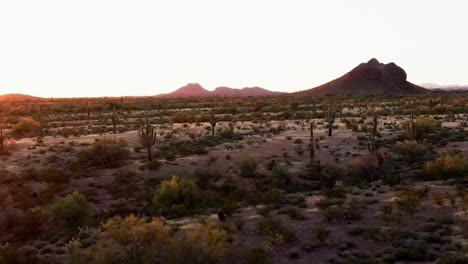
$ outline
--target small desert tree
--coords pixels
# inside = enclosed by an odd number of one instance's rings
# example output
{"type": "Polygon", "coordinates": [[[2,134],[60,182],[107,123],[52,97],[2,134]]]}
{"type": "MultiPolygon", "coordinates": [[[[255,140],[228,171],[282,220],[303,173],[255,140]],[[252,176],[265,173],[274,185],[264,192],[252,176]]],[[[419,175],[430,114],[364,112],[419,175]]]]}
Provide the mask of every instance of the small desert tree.
{"type": "Polygon", "coordinates": [[[63,223],[66,228],[70,231],[74,231],[80,226],[86,225],[90,219],[90,206],[85,196],[78,192],[74,192],[66,196],[55,201],[50,207],[50,212],[53,217],[57,220],[63,223]]]}
{"type": "Polygon", "coordinates": [[[196,185],[191,181],[187,179],[182,179],[176,176],[172,176],[171,180],[163,181],[155,191],[153,198],[153,211],[156,215],[160,215],[172,217],[182,216],[187,214],[190,210],[194,209],[198,200],[198,195],[196,185]]]}
{"type": "Polygon", "coordinates": [[[40,126],[39,122],[31,118],[22,118],[13,128],[12,134],[15,136],[35,136],[39,134],[40,132],[40,126]]]}
{"type": "Polygon", "coordinates": [[[94,143],[87,149],[83,150],[78,153],[78,159],[81,164],[86,165],[92,165],[97,166],[103,168],[114,168],[120,166],[123,161],[128,158],[129,154],[127,147],[127,142],[123,139],[119,139],[115,137],[111,136],[104,136],[104,137],[95,139],[94,143]]]}

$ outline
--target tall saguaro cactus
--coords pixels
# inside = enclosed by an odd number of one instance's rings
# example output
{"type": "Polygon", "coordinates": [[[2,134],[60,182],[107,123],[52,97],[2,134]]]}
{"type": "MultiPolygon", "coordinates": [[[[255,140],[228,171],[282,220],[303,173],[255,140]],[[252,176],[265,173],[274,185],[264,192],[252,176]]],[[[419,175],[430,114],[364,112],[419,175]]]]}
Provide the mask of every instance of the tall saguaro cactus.
{"type": "Polygon", "coordinates": [[[413,141],[415,138],[415,128],[414,117],[413,112],[411,112],[410,121],[408,128],[409,137],[410,141],[413,141]]]}
{"type": "Polygon", "coordinates": [[[374,153],[376,151],[376,147],[375,138],[377,133],[378,121],[378,115],[375,111],[373,114],[373,124],[371,130],[371,134],[369,135],[370,141],[370,142],[368,145],[368,150],[372,153],[374,153]]]}
{"type": "Polygon", "coordinates": [[[211,130],[211,134],[214,138],[215,133],[215,129],[217,122],[214,114],[214,110],[213,105],[211,109],[210,120],[211,130]]]}
{"type": "Polygon", "coordinates": [[[4,149],[4,142],[5,140],[4,139],[3,130],[4,129],[0,128],[0,154],[3,153],[4,149]]]}
{"type": "Polygon", "coordinates": [[[340,97],[338,109],[339,115],[340,120],[342,117],[342,111],[343,107],[342,106],[342,101],[340,97]]]}
{"type": "Polygon", "coordinates": [[[39,107],[38,114],[40,129],[40,137],[43,137],[44,135],[44,130],[43,132],[44,124],[44,119],[42,114],[42,110],[41,107],[39,107]]]}
{"type": "Polygon", "coordinates": [[[90,117],[90,101],[88,101],[87,104],[87,118],[89,121],[90,117]]]}
{"type": "Polygon", "coordinates": [[[140,128],[139,133],[140,141],[141,143],[147,150],[148,161],[152,162],[152,147],[155,146],[157,133],[156,132],[149,122],[148,117],[146,119],[146,124],[140,128]]]}
{"type": "Polygon", "coordinates": [[[313,131],[314,129],[314,122],[313,120],[310,124],[310,163],[312,164],[314,163],[315,153],[314,135],[313,131]]]}
{"type": "Polygon", "coordinates": [[[332,102],[330,102],[329,105],[328,113],[327,114],[328,132],[328,136],[331,137],[332,135],[333,129],[333,125],[335,121],[335,111],[333,111],[332,106],[332,102]]]}
{"type": "Polygon", "coordinates": [[[113,126],[113,133],[116,134],[117,132],[117,123],[119,118],[118,116],[118,112],[117,114],[116,110],[114,105],[111,117],[112,122],[113,126]]]}

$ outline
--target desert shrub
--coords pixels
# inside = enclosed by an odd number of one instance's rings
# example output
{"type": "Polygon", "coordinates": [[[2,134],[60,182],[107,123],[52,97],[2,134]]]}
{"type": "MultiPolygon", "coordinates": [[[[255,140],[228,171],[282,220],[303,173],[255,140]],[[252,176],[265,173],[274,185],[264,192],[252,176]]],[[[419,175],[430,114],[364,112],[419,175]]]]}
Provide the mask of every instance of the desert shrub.
{"type": "Polygon", "coordinates": [[[280,221],[272,219],[271,217],[266,217],[268,218],[263,218],[257,221],[256,229],[259,234],[264,237],[268,246],[279,246],[284,244],[291,243],[296,240],[294,233],[287,229],[287,227],[283,225],[280,221]]]}
{"type": "MultiPolygon", "coordinates": [[[[416,120],[415,125],[415,132],[414,137],[418,142],[422,142],[430,133],[434,132],[434,131],[437,126],[437,122],[433,119],[421,117],[416,120]]],[[[401,125],[405,132],[406,137],[408,138],[411,132],[407,129],[411,129],[411,126],[408,126],[409,122],[403,122],[401,125]]]]}
{"type": "Polygon", "coordinates": [[[149,162],[148,161],[147,168],[150,170],[155,170],[159,169],[162,164],[159,160],[151,160],[153,161],[149,162]]]}
{"type": "Polygon", "coordinates": [[[185,231],[180,231],[174,234],[166,224],[164,218],[154,218],[150,219],[130,215],[124,218],[116,216],[104,222],[95,237],[99,238],[97,242],[80,253],[79,248],[83,246],[81,239],[71,241],[66,245],[67,258],[71,257],[75,260],[88,258],[93,263],[127,263],[131,264],[160,263],[176,264],[181,263],[216,263],[221,258],[228,256],[233,251],[232,239],[227,232],[219,227],[213,222],[207,222],[196,228],[185,231]]]}
{"type": "Polygon", "coordinates": [[[70,174],[65,172],[65,171],[54,168],[49,168],[39,171],[38,170],[39,177],[43,180],[48,183],[61,184],[67,184],[70,182],[72,175],[70,174]]]}
{"type": "Polygon", "coordinates": [[[363,206],[360,201],[356,200],[357,199],[353,199],[347,203],[342,206],[330,206],[324,209],[323,208],[323,213],[325,220],[329,222],[336,221],[342,221],[344,220],[349,221],[353,221],[361,219],[362,213],[363,212],[362,208],[363,206]]]}
{"type": "Polygon", "coordinates": [[[331,188],[323,188],[321,192],[329,198],[346,198],[346,195],[347,191],[345,187],[342,183],[343,182],[339,182],[336,184],[331,188]]]}
{"type": "Polygon", "coordinates": [[[123,170],[115,173],[113,181],[107,188],[108,192],[115,198],[120,198],[124,197],[126,198],[138,196],[142,192],[139,192],[138,180],[140,179],[135,172],[131,171],[123,170]]]}
{"type": "Polygon", "coordinates": [[[441,156],[432,161],[427,162],[425,165],[425,172],[428,179],[445,179],[443,180],[452,179],[463,178],[468,176],[468,159],[463,158],[461,154],[456,154],[452,155],[447,155],[441,156]]]}
{"type": "Polygon", "coordinates": [[[428,253],[429,249],[429,245],[424,241],[420,240],[409,239],[404,241],[403,242],[403,243],[398,246],[395,253],[395,257],[397,261],[423,261],[428,260],[429,255],[428,253]]]}
{"type": "Polygon", "coordinates": [[[226,231],[218,227],[216,223],[212,221],[206,223],[201,225],[201,227],[189,230],[174,239],[165,263],[174,264],[182,264],[190,262],[194,264],[217,263],[218,260],[230,254],[233,250],[233,245],[228,241],[231,239],[226,231]]]}
{"type": "Polygon", "coordinates": [[[4,220],[0,228],[0,232],[5,233],[10,233],[14,235],[14,240],[10,241],[24,241],[28,239],[33,239],[38,237],[49,225],[48,216],[38,207],[37,207],[23,211],[16,211],[4,210],[4,220]]]}
{"type": "Polygon", "coordinates": [[[272,174],[274,181],[273,185],[278,188],[284,188],[292,182],[292,178],[289,172],[285,167],[278,165],[276,165],[272,170],[272,174]]]}
{"type": "Polygon", "coordinates": [[[101,225],[101,231],[100,235],[102,238],[94,248],[95,252],[91,252],[94,258],[99,257],[102,262],[107,263],[129,263],[136,264],[151,263],[156,260],[160,260],[168,247],[170,240],[170,235],[169,228],[164,224],[164,220],[160,218],[154,218],[149,221],[144,218],[140,218],[133,215],[130,215],[124,218],[117,216],[110,219],[101,225]]]}
{"type": "Polygon", "coordinates": [[[42,259],[41,259],[36,256],[32,256],[25,250],[20,248],[16,245],[12,245],[6,242],[6,246],[0,247],[0,264],[28,264],[32,263],[39,264],[48,263],[42,259]]]}
{"type": "Polygon", "coordinates": [[[326,198],[319,200],[316,204],[316,206],[321,210],[325,210],[330,207],[335,206],[340,206],[344,204],[344,200],[342,199],[335,199],[326,198]]]}
{"type": "Polygon", "coordinates": [[[212,186],[213,183],[221,177],[221,175],[213,171],[206,169],[199,169],[195,170],[194,175],[193,175],[196,180],[196,183],[199,188],[203,189],[207,189],[212,186]]]}
{"type": "Polygon", "coordinates": [[[257,172],[258,162],[255,158],[251,157],[246,157],[244,158],[238,162],[237,166],[241,177],[255,177],[257,176],[257,172]]]}
{"type": "Polygon", "coordinates": [[[184,112],[176,112],[172,117],[172,122],[175,123],[191,123],[195,121],[194,117],[188,113],[184,112]]]}
{"type": "Polygon", "coordinates": [[[88,149],[80,151],[78,154],[78,159],[81,164],[86,165],[91,165],[103,168],[112,168],[119,167],[123,161],[127,159],[129,155],[129,151],[127,149],[127,142],[123,139],[119,139],[115,137],[107,136],[95,140],[91,146],[88,149]]]}
{"type": "Polygon", "coordinates": [[[343,180],[346,176],[346,172],[345,168],[335,164],[326,164],[321,168],[320,175],[320,180],[323,188],[333,188],[338,181],[343,180]]]}
{"type": "Polygon", "coordinates": [[[353,226],[347,233],[352,236],[362,236],[364,239],[369,240],[377,241],[382,240],[383,236],[382,228],[379,226],[371,225],[363,226],[359,225],[357,226],[353,226]]]}
{"type": "Polygon", "coordinates": [[[326,243],[328,240],[331,233],[331,231],[327,229],[328,228],[324,225],[317,225],[313,230],[316,238],[322,245],[326,243]]]}
{"type": "Polygon", "coordinates": [[[182,179],[176,176],[171,176],[173,177],[169,180],[161,182],[160,186],[155,191],[152,204],[154,213],[160,215],[170,217],[174,217],[186,215],[192,210],[196,208],[196,206],[200,199],[196,186],[193,182],[187,179],[182,179]]]}
{"type": "Polygon", "coordinates": [[[421,202],[421,194],[418,193],[418,191],[412,188],[408,187],[401,189],[397,191],[396,195],[397,199],[397,204],[400,210],[409,214],[413,216],[421,202]]]}
{"type": "Polygon", "coordinates": [[[226,139],[230,139],[235,137],[234,128],[234,127],[230,125],[229,127],[223,128],[218,132],[218,136],[226,139]]]}
{"type": "Polygon", "coordinates": [[[358,184],[364,182],[370,182],[378,179],[381,174],[380,170],[379,161],[375,155],[370,153],[357,157],[351,161],[348,167],[350,176],[346,178],[346,182],[350,184],[358,184]]]}
{"type": "Polygon", "coordinates": [[[399,141],[395,144],[393,148],[393,152],[405,159],[408,163],[412,163],[425,160],[432,152],[432,146],[428,144],[419,144],[415,141],[410,141],[404,140],[406,141],[399,141]]]}
{"type": "Polygon", "coordinates": [[[78,192],[74,192],[69,194],[63,198],[60,198],[51,205],[49,209],[51,214],[53,218],[63,223],[66,229],[72,231],[76,230],[80,226],[84,226],[89,222],[90,218],[90,206],[85,196],[78,192]]]}
{"type": "Polygon", "coordinates": [[[439,257],[438,264],[463,264],[468,263],[468,257],[466,254],[454,252],[450,252],[445,254],[444,254],[439,257]]]}
{"type": "Polygon", "coordinates": [[[382,181],[390,186],[394,186],[400,184],[402,180],[402,175],[400,174],[391,173],[387,174],[382,177],[382,181]]]}
{"type": "Polygon", "coordinates": [[[245,197],[244,198],[247,203],[252,204],[276,204],[281,202],[284,197],[285,191],[281,189],[277,188],[268,188],[268,189],[261,191],[249,191],[245,193],[245,197]]]}
{"type": "Polygon", "coordinates": [[[31,118],[22,118],[13,128],[12,133],[14,136],[19,137],[25,136],[30,137],[38,135],[40,132],[40,126],[39,122],[31,118]]]}
{"type": "Polygon", "coordinates": [[[264,249],[260,248],[247,248],[244,253],[243,255],[243,259],[245,259],[246,263],[247,264],[266,264],[270,263],[268,260],[268,255],[267,253],[264,249]]]}
{"type": "Polygon", "coordinates": [[[305,218],[305,216],[300,213],[296,208],[292,207],[286,207],[288,208],[283,208],[278,211],[279,214],[284,214],[288,215],[291,219],[300,220],[304,220],[305,218]]]}

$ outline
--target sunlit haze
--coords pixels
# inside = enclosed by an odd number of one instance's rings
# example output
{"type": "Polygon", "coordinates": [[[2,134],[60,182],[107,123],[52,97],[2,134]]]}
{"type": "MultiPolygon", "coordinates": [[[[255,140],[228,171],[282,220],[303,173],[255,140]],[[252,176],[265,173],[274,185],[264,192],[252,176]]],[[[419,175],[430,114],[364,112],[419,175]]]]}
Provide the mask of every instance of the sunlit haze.
{"type": "Polygon", "coordinates": [[[468,84],[468,34],[466,16],[468,1],[377,1],[373,0],[359,1],[302,1],[243,0],[153,1],[83,0],[79,1],[47,0],[38,1],[0,0],[0,94],[15,92],[47,97],[146,95],[152,95],[169,92],[190,82],[197,82],[210,91],[219,86],[240,87],[257,86],[277,91],[296,91],[311,88],[340,76],[358,64],[374,57],[385,63],[393,61],[406,70],[409,80],[414,83],[468,84]]]}

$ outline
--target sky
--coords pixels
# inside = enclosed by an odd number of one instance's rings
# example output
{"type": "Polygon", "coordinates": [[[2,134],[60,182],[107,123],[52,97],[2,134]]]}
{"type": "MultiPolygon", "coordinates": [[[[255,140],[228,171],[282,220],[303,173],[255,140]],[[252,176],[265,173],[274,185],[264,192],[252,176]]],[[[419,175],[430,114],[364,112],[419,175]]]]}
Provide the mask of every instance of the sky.
{"type": "Polygon", "coordinates": [[[406,70],[409,81],[415,83],[468,84],[468,29],[466,19],[468,0],[435,1],[431,0],[399,0],[387,1],[365,0],[333,0],[325,1],[303,0],[167,0],[161,1],[125,0],[0,0],[0,94],[15,92],[48,97],[151,95],[170,92],[188,83],[197,82],[210,91],[219,86],[227,86],[237,88],[257,86],[277,91],[297,91],[311,88],[341,76],[359,64],[374,57],[383,63],[394,62],[406,70]]]}

